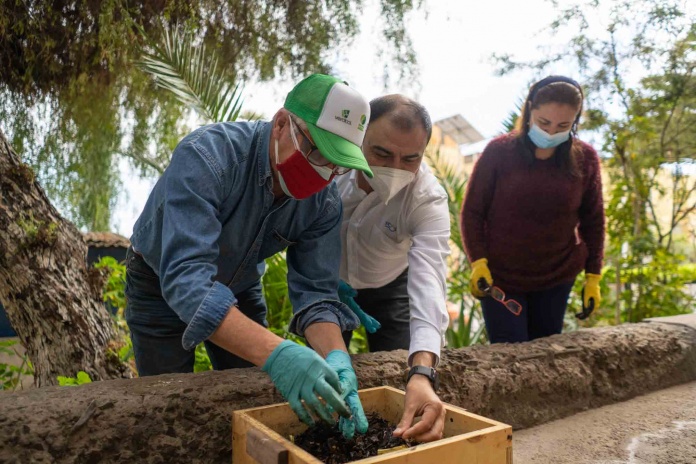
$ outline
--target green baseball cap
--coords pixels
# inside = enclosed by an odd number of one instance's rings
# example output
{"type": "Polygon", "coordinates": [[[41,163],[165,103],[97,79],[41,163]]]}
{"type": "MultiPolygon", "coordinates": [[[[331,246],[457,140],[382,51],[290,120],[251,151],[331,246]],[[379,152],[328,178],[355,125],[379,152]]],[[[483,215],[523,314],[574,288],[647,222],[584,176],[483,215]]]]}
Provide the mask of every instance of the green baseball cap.
{"type": "Polygon", "coordinates": [[[314,142],[326,159],[336,165],[361,170],[370,177],[374,177],[361,148],[370,115],[370,106],[365,98],[338,78],[321,74],[314,74],[305,78],[292,89],[285,99],[284,108],[302,119],[307,125],[314,142]]]}

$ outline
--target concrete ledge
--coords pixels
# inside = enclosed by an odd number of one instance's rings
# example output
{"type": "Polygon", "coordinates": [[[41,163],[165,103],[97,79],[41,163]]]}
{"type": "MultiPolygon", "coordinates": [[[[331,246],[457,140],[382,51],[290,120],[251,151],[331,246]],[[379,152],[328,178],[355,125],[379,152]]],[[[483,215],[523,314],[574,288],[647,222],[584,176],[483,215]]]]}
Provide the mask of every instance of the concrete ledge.
{"type": "MultiPolygon", "coordinates": [[[[231,410],[282,402],[265,374],[256,368],[250,369],[99,382],[78,387],[52,387],[0,395],[0,462],[15,463],[33,462],[188,463],[229,463],[231,459],[231,410]]],[[[574,332],[523,344],[484,346],[444,351],[441,367],[443,399],[482,415],[511,424],[517,429],[539,424],[584,410],[625,400],[639,395],[696,379],[696,330],[688,324],[652,322],[574,332]]],[[[355,356],[354,361],[362,388],[381,385],[404,388],[405,351],[355,356]]]]}
{"type": "Polygon", "coordinates": [[[648,322],[661,323],[682,325],[691,328],[696,329],[696,313],[692,314],[688,314],[666,317],[645,319],[644,322],[648,322]]]}

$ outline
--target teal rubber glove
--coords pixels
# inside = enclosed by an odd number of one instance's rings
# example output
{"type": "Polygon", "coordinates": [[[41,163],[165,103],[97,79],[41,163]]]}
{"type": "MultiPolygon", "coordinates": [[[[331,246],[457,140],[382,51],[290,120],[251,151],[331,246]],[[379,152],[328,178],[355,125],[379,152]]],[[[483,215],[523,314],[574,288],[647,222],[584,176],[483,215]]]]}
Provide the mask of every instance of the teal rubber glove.
{"type": "Polygon", "coordinates": [[[344,417],[340,417],[339,422],[339,428],[346,439],[352,439],[356,430],[363,434],[367,432],[368,426],[368,422],[357,392],[358,385],[356,376],[348,353],[340,350],[332,350],[326,358],[326,362],[335,370],[339,377],[342,390],[342,394],[352,413],[352,417],[348,418],[344,417]]]}
{"type": "Polygon", "coordinates": [[[382,326],[377,320],[365,313],[355,301],[354,298],[357,294],[357,291],[344,281],[340,280],[338,289],[338,293],[340,301],[347,305],[356,315],[368,333],[374,333],[382,326]]]}
{"type": "Polygon", "coordinates": [[[286,340],[280,343],[268,358],[262,368],[264,372],[268,373],[276,387],[289,403],[292,409],[303,422],[310,426],[314,426],[314,421],[310,413],[321,418],[329,424],[335,424],[335,420],[331,413],[332,409],[348,419],[352,413],[344,401],[340,392],[342,387],[337,371],[311,349],[286,340]],[[325,400],[326,404],[321,403],[319,396],[325,400]]]}

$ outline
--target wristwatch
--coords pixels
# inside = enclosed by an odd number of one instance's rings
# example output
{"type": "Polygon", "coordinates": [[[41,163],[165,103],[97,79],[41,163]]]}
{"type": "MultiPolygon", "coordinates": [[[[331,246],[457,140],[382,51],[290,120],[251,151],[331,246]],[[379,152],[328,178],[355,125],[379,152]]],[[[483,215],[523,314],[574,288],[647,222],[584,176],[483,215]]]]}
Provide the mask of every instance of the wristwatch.
{"type": "Polygon", "coordinates": [[[414,366],[409,370],[406,382],[407,384],[412,376],[416,374],[426,376],[430,381],[432,385],[434,391],[437,391],[439,387],[439,377],[437,372],[434,368],[430,367],[417,365],[418,366],[414,366]]]}

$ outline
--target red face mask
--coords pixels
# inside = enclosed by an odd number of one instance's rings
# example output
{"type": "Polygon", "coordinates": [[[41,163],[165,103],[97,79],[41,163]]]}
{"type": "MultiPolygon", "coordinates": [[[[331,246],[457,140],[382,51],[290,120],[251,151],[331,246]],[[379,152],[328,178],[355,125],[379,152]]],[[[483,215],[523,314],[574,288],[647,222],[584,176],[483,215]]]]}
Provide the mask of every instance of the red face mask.
{"type": "Polygon", "coordinates": [[[278,141],[275,139],[276,168],[278,172],[278,176],[281,187],[285,194],[299,200],[306,198],[318,192],[328,185],[335,176],[332,172],[327,180],[322,176],[312,164],[307,159],[297,146],[295,151],[288,159],[281,163],[278,162],[278,141]]]}

